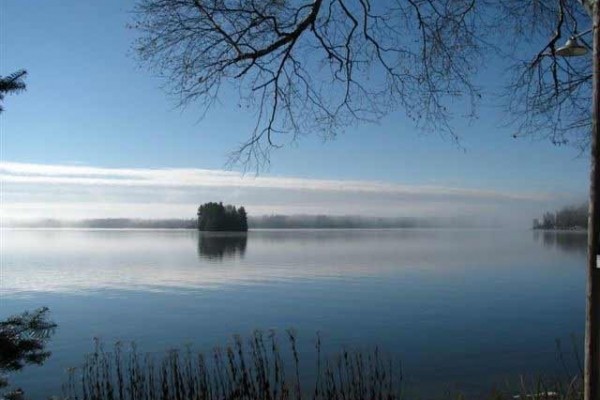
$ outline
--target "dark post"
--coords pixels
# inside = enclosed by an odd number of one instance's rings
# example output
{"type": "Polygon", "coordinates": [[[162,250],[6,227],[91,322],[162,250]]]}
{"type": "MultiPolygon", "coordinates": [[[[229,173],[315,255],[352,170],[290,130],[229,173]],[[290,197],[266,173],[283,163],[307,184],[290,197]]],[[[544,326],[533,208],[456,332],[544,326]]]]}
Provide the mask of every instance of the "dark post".
{"type": "Polygon", "coordinates": [[[592,122],[590,190],[588,226],[588,259],[586,303],[587,301],[585,340],[584,400],[600,400],[600,328],[599,324],[600,300],[600,271],[597,267],[597,259],[599,242],[600,216],[600,198],[599,194],[600,188],[600,138],[600,5],[596,2],[591,2],[593,25],[593,50],[592,54],[593,60],[592,122]]]}

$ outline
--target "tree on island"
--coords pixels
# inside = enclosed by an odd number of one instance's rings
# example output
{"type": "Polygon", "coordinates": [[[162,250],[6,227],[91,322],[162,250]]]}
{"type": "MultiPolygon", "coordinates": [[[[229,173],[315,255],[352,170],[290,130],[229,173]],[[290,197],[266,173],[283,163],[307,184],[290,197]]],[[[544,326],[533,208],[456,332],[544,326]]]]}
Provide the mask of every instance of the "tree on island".
{"type": "Polygon", "coordinates": [[[582,204],[577,206],[567,206],[553,213],[549,212],[544,213],[541,221],[537,218],[533,220],[533,229],[550,230],[550,229],[559,230],[587,229],[588,221],[588,208],[586,204],[582,204]]]}
{"type": "Polygon", "coordinates": [[[248,230],[247,214],[243,206],[238,208],[232,205],[228,205],[224,206],[222,202],[218,203],[214,202],[209,202],[200,206],[198,210],[198,229],[201,231],[240,231],[244,232],[248,230]]]}

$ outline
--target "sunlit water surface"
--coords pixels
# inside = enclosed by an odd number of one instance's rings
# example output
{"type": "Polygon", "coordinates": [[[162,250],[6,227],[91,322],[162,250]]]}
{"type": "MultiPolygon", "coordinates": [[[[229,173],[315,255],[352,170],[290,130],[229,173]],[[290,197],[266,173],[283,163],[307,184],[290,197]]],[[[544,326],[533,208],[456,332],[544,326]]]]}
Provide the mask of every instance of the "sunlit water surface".
{"type": "MultiPolygon", "coordinates": [[[[10,377],[11,382],[36,399],[59,393],[66,376],[65,368],[80,365],[85,354],[92,351],[94,336],[106,343],[135,341],[142,352],[160,352],[189,344],[205,352],[227,343],[232,334],[250,335],[254,329],[283,331],[292,327],[299,333],[302,352],[313,352],[315,336],[318,331],[329,353],[347,347],[367,350],[376,346],[402,362],[403,382],[408,391],[434,397],[448,391],[483,393],[517,380],[521,373],[532,376],[564,374],[557,356],[556,340],[561,340],[568,366],[573,366],[572,336],[579,350],[584,325],[585,253],[586,235],[579,233],[553,233],[495,230],[345,230],[253,231],[245,235],[204,235],[191,231],[76,230],[2,230],[0,317],[47,305],[58,328],[49,346],[53,354],[43,367],[31,366],[10,377]]],[[[300,365],[309,370],[313,365],[308,362],[300,365]]]]}

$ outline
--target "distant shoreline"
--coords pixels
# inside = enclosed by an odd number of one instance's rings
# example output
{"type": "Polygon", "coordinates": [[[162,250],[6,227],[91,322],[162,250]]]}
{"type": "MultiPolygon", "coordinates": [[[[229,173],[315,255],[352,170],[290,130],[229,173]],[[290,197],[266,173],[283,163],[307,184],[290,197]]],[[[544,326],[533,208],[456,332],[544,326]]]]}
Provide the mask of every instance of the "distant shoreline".
{"type": "MultiPolygon", "coordinates": [[[[499,226],[491,224],[477,224],[462,218],[415,218],[403,217],[397,218],[381,217],[339,216],[311,215],[272,215],[268,216],[248,217],[248,228],[252,230],[265,229],[296,229],[396,229],[419,228],[498,228],[499,226]]],[[[52,219],[24,221],[7,221],[2,228],[32,229],[126,229],[149,230],[197,230],[197,219],[147,219],[108,218],[106,219],[89,219],[73,221],[58,220],[52,219]]]]}
{"type": "MultiPolygon", "coordinates": [[[[84,227],[31,227],[9,226],[0,226],[0,230],[17,231],[114,231],[158,232],[162,231],[169,232],[197,232],[210,235],[229,234],[245,234],[251,232],[284,231],[387,231],[410,230],[511,230],[526,230],[526,228],[519,229],[517,228],[491,227],[407,227],[385,228],[290,228],[249,228],[247,232],[231,231],[199,231],[198,229],[186,228],[134,228],[130,227],[114,228],[84,227]]],[[[562,233],[570,233],[567,230],[562,233]]],[[[572,232],[576,234],[582,232],[572,232]]]]}
{"type": "Polygon", "coordinates": [[[565,233],[569,232],[576,233],[587,233],[587,228],[578,227],[575,227],[571,228],[549,228],[545,229],[541,228],[532,228],[532,231],[541,232],[558,232],[565,233]]]}

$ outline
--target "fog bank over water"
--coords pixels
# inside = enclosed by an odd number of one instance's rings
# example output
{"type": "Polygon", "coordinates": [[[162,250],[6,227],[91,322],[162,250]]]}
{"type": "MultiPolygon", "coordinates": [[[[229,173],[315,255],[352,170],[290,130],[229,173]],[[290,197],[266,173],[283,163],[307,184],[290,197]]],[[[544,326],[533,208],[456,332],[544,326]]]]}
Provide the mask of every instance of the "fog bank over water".
{"type": "Polygon", "coordinates": [[[3,225],[30,223],[43,220],[77,221],[93,219],[194,219],[198,205],[211,200],[245,206],[251,217],[279,215],[326,215],[332,217],[359,216],[374,219],[380,218],[406,221],[406,219],[463,221],[471,226],[512,226],[529,227],[532,219],[544,211],[581,201],[585,194],[537,192],[466,187],[455,185],[412,185],[390,182],[355,180],[310,179],[306,178],[243,174],[231,171],[184,168],[170,169],[132,168],[105,168],[82,166],[34,164],[2,162],[0,166],[0,179],[2,183],[2,199],[1,216],[3,225]]]}
{"type": "MultiPolygon", "coordinates": [[[[250,217],[248,223],[250,229],[383,229],[418,228],[496,228],[502,225],[489,223],[485,224],[481,221],[462,218],[403,218],[347,216],[307,215],[266,215],[264,216],[250,217]]],[[[105,218],[103,219],[68,220],[47,219],[29,220],[9,220],[5,223],[5,227],[20,228],[54,228],[79,229],[197,229],[197,219],[138,219],[116,218],[105,218]]]]}

